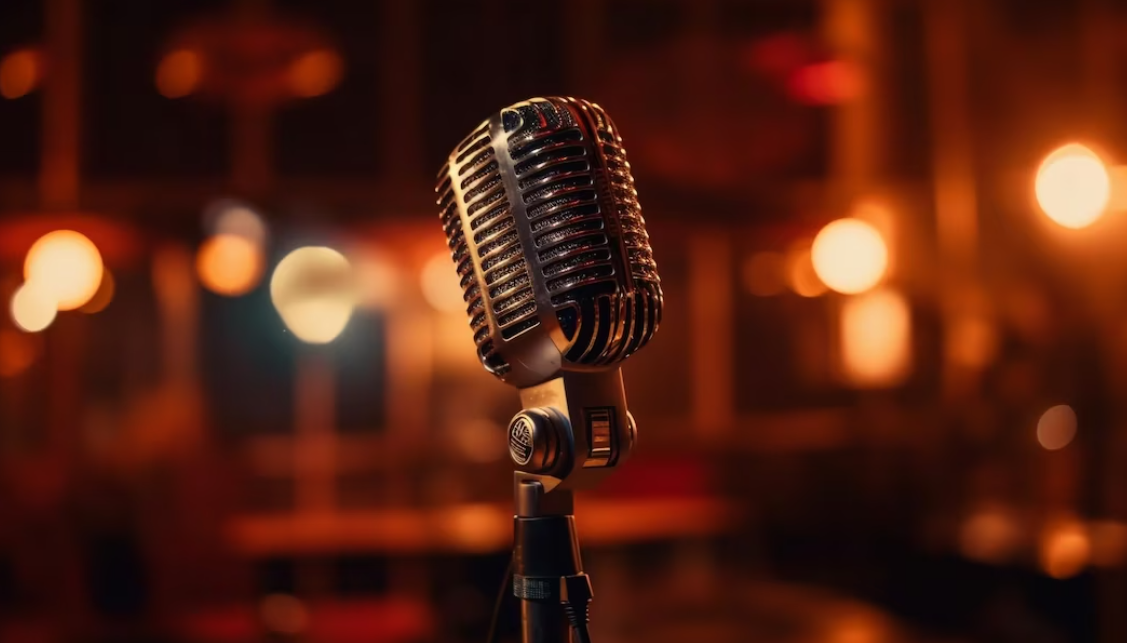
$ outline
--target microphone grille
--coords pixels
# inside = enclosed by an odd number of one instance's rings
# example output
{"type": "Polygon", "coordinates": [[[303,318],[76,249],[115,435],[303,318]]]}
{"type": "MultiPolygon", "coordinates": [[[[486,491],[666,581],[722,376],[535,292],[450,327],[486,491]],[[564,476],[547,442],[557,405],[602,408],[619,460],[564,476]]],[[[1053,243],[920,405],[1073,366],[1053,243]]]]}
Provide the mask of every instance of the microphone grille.
{"type": "Polygon", "coordinates": [[[439,171],[440,182],[437,189],[441,220],[456,267],[480,360],[490,372],[502,377],[511,367],[498,351],[491,337],[483,287],[487,289],[492,309],[503,338],[508,339],[538,325],[535,300],[527,263],[523,253],[511,204],[505,191],[487,121],[461,142],[455,150],[454,160],[456,171],[452,173],[449,162],[439,171]],[[474,261],[461,221],[454,185],[455,180],[463,194],[466,214],[482,264],[484,284],[478,282],[474,270],[474,261]]]}
{"type": "Polygon", "coordinates": [[[509,152],[518,182],[519,196],[532,232],[536,258],[562,330],[572,344],[564,357],[575,364],[603,365],[624,359],[648,342],[656,330],[662,312],[660,283],[630,168],[618,131],[602,108],[588,101],[566,98],[553,98],[522,103],[501,113],[505,131],[509,133],[509,152]]]}

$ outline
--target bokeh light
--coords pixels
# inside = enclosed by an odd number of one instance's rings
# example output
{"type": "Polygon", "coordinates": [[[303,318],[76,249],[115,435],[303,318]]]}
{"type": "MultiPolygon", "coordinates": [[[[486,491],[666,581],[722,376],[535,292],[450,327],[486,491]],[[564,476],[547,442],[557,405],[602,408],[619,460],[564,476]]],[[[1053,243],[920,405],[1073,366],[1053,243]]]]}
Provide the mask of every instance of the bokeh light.
{"type": "Polygon", "coordinates": [[[817,276],[830,288],[842,294],[856,294],[869,290],[878,284],[885,274],[888,264],[888,249],[879,231],[870,224],[858,219],[846,218],[834,221],[824,227],[815,238],[811,249],[813,266],[817,276]]]}
{"type": "Polygon", "coordinates": [[[210,291],[225,296],[240,296],[252,290],[261,280],[265,265],[265,258],[259,245],[244,237],[231,234],[219,234],[206,240],[199,249],[196,261],[196,270],[202,284],[210,291]]]}
{"type": "Polygon", "coordinates": [[[38,332],[47,328],[54,320],[57,314],[56,300],[49,294],[45,293],[32,283],[25,283],[14,293],[10,303],[10,313],[15,324],[24,331],[31,332],[38,332]]]}
{"type": "Polygon", "coordinates": [[[331,50],[323,49],[309,52],[301,56],[294,61],[290,69],[289,76],[290,86],[294,94],[301,97],[313,97],[325,94],[332,90],[340,81],[343,69],[343,62],[339,54],[331,50]]]}
{"type": "Polygon", "coordinates": [[[0,377],[8,378],[17,376],[22,373],[33,364],[38,355],[38,346],[32,336],[8,328],[0,329],[0,377]]]}
{"type": "Polygon", "coordinates": [[[981,368],[992,362],[997,353],[997,345],[998,341],[996,329],[988,320],[980,316],[964,315],[954,322],[946,341],[946,348],[948,355],[953,362],[962,366],[972,368],[981,368]]]}
{"type": "Polygon", "coordinates": [[[886,288],[846,300],[841,311],[841,335],[842,367],[845,374],[852,383],[862,386],[891,386],[900,382],[908,375],[911,364],[911,315],[908,303],[902,294],[886,288]]]}
{"type": "Polygon", "coordinates": [[[49,233],[37,240],[28,251],[24,266],[25,280],[34,284],[39,295],[53,300],[58,310],[64,311],[79,308],[92,298],[101,284],[104,268],[101,256],[97,248],[86,236],[72,230],[59,230],[49,233]]]}
{"type": "Polygon", "coordinates": [[[0,96],[10,100],[22,97],[32,92],[41,80],[42,72],[41,58],[38,52],[32,49],[21,49],[6,55],[0,62],[0,96]]]}
{"type": "Polygon", "coordinates": [[[433,308],[441,312],[452,313],[465,311],[466,306],[455,268],[448,252],[439,252],[430,258],[424,266],[421,275],[421,288],[425,299],[433,308]]]}
{"type": "Polygon", "coordinates": [[[199,53],[191,50],[181,49],[167,54],[159,63],[155,80],[158,91],[167,98],[180,98],[192,94],[198,86],[203,76],[203,61],[199,53]]]}
{"type": "Polygon", "coordinates": [[[1111,178],[1105,165],[1097,154],[1085,146],[1073,143],[1057,149],[1047,156],[1038,169],[1035,181],[1035,193],[1038,204],[1046,215],[1056,223],[1066,228],[1079,229],[1092,225],[1105,211],[1111,198],[1111,178]]]}
{"type": "Polygon", "coordinates": [[[270,290],[273,303],[289,330],[304,342],[324,345],[339,336],[350,320],[356,304],[356,291],[355,276],[349,261],[339,251],[326,247],[302,247],[291,252],[278,264],[271,279],[270,290]]]}
{"type": "Polygon", "coordinates": [[[103,274],[102,279],[94,295],[82,306],[78,308],[79,311],[88,314],[94,314],[103,311],[111,302],[116,291],[116,283],[112,273],[109,269],[103,269],[103,274]]]}
{"type": "Polygon", "coordinates": [[[1090,561],[1091,545],[1087,532],[1082,525],[1074,521],[1063,521],[1052,524],[1045,530],[1040,549],[1040,560],[1042,568],[1048,575],[1056,579],[1068,579],[1080,573],[1090,561]]]}
{"type": "Polygon", "coordinates": [[[401,278],[398,267],[393,260],[377,250],[369,247],[358,247],[348,252],[353,262],[357,284],[359,306],[373,310],[387,309],[394,305],[400,296],[401,278]]]}
{"type": "Polygon", "coordinates": [[[237,201],[224,199],[209,206],[204,213],[205,223],[211,233],[217,235],[233,235],[242,237],[264,248],[268,238],[268,227],[262,216],[250,207],[237,201]]]}
{"type": "Polygon", "coordinates": [[[818,277],[813,266],[810,249],[807,244],[800,244],[793,248],[786,257],[786,279],[789,286],[795,293],[803,297],[811,298],[819,296],[825,293],[827,289],[825,284],[818,277]]]}
{"type": "Polygon", "coordinates": [[[1016,554],[1021,544],[1022,534],[1021,524],[1015,515],[1011,512],[999,507],[985,507],[969,516],[962,524],[959,535],[960,550],[967,558],[985,563],[1000,564],[1007,562],[1016,554]]]}
{"type": "Polygon", "coordinates": [[[767,297],[780,294],[786,287],[786,257],[779,252],[759,252],[750,257],[744,265],[743,274],[744,285],[751,294],[763,297],[767,297]]]}
{"type": "Polygon", "coordinates": [[[796,70],[789,80],[787,86],[788,91],[792,98],[802,103],[812,105],[831,105],[846,102],[859,96],[862,89],[861,75],[859,70],[849,62],[840,60],[830,60],[806,65],[796,70]]]}
{"type": "Polygon", "coordinates": [[[1050,408],[1041,415],[1037,425],[1037,439],[1041,446],[1048,450],[1059,450],[1069,445],[1075,437],[1077,429],[1077,418],[1073,409],[1067,405],[1058,405],[1050,408]]]}

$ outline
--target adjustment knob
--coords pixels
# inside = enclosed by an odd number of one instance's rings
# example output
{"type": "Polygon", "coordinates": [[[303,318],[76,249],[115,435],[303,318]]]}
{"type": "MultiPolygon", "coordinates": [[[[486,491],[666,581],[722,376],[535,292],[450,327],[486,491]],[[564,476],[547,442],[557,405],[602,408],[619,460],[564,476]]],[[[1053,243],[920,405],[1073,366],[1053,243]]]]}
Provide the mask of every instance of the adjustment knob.
{"type": "Polygon", "coordinates": [[[508,434],[510,458],[519,469],[532,473],[543,473],[555,466],[560,454],[561,432],[566,428],[560,424],[566,422],[559,414],[550,409],[535,408],[525,410],[517,414],[510,423],[508,434]]]}

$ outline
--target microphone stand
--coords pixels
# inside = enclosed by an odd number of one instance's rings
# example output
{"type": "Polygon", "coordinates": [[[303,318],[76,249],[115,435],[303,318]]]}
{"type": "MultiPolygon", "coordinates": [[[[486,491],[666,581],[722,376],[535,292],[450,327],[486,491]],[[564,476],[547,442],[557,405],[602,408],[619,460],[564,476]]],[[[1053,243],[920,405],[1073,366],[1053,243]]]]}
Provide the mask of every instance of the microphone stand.
{"type": "Polygon", "coordinates": [[[513,593],[520,601],[522,643],[591,643],[587,627],[592,590],[589,578],[583,571],[574,517],[573,495],[571,491],[558,489],[546,494],[542,483],[518,471],[514,478],[514,562],[513,593]]]}

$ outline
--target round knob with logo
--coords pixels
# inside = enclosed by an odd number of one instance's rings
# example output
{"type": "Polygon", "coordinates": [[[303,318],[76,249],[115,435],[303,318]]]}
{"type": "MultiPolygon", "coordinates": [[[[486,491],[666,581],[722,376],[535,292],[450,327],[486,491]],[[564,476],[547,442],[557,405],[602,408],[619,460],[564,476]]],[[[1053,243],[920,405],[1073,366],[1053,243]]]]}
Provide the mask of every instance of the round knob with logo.
{"type": "Polygon", "coordinates": [[[516,415],[510,423],[508,433],[509,450],[511,459],[520,470],[532,473],[545,473],[556,465],[560,455],[561,433],[565,428],[560,424],[567,421],[551,409],[534,408],[524,410],[516,415]]]}

